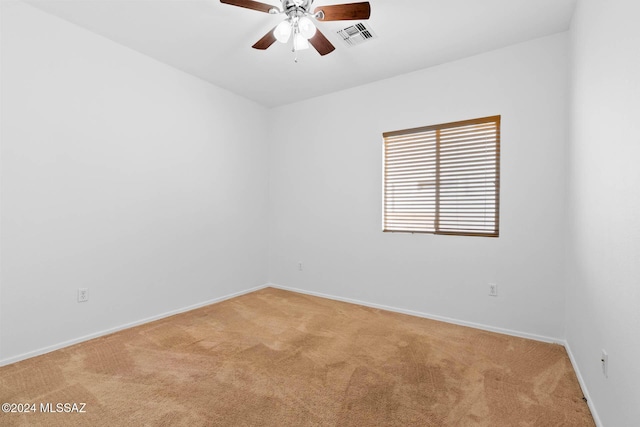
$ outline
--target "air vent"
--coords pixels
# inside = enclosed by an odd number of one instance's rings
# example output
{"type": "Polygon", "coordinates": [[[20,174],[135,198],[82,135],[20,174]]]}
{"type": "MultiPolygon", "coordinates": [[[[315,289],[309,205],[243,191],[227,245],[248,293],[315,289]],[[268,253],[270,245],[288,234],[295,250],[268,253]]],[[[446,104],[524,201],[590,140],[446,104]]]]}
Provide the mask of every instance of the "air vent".
{"type": "Polygon", "coordinates": [[[362,23],[358,23],[358,24],[351,26],[337,32],[338,35],[342,38],[346,45],[351,46],[355,46],[363,43],[373,39],[377,37],[370,27],[362,23]]]}

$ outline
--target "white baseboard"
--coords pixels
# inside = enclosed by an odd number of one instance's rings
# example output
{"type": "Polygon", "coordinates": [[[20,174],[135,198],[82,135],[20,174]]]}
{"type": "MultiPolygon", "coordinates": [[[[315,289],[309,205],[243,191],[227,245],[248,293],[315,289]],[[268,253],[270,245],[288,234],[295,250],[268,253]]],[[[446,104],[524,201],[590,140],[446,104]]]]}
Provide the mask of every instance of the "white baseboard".
{"type": "Polygon", "coordinates": [[[167,312],[136,321],[128,323],[73,339],[8,358],[0,360],[0,366],[3,366],[47,353],[79,343],[110,334],[115,332],[144,324],[174,315],[189,311],[226,300],[262,289],[270,285],[262,285],[253,288],[216,298],[192,305],[167,312]]]}
{"type": "Polygon", "coordinates": [[[587,403],[590,410],[595,423],[597,427],[603,427],[603,426],[591,397],[578,365],[571,350],[569,343],[565,340],[564,345],[576,375],[584,396],[587,400],[587,403]]]}
{"type": "Polygon", "coordinates": [[[477,323],[421,312],[393,307],[369,302],[311,291],[295,288],[282,286],[271,283],[266,286],[279,289],[330,299],[338,301],[356,304],[373,308],[415,316],[473,328],[532,340],[556,344],[565,345],[565,339],[544,336],[523,332],[502,328],[477,323]]]}
{"type": "MultiPolygon", "coordinates": [[[[206,306],[269,287],[355,304],[405,314],[488,331],[545,342],[564,345],[571,356],[569,349],[564,340],[556,338],[543,336],[506,329],[421,312],[372,303],[364,301],[295,288],[282,286],[271,283],[266,284],[199,303],[121,325],[59,343],[0,360],[0,366],[3,366],[40,355],[122,330],[137,326],[174,315],[206,306]]],[[[577,368],[572,357],[572,363],[577,372],[577,368]]],[[[582,381],[580,385],[584,388],[582,381]]]]}

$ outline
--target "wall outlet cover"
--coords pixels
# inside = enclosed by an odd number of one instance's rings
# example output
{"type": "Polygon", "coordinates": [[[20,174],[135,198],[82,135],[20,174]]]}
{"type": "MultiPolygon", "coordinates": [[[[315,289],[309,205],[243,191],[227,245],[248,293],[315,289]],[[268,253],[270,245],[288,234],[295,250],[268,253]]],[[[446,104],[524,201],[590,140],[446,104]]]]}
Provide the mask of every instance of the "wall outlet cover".
{"type": "Polygon", "coordinates": [[[489,286],[489,296],[492,296],[497,297],[498,295],[498,285],[494,283],[490,283],[489,286]]]}

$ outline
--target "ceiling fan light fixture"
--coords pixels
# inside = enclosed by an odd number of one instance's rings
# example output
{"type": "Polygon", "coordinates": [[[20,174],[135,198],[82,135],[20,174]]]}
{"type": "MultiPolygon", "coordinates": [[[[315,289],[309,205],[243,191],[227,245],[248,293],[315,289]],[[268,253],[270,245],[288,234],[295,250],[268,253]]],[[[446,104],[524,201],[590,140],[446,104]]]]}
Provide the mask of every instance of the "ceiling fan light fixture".
{"type": "Polygon", "coordinates": [[[313,22],[309,18],[305,16],[300,18],[298,22],[298,26],[300,34],[306,39],[310,39],[314,36],[316,32],[316,28],[313,22]]]}
{"type": "Polygon", "coordinates": [[[289,21],[285,20],[278,25],[274,30],[274,35],[277,40],[282,43],[287,43],[291,35],[292,27],[289,21]]]}
{"type": "Polygon", "coordinates": [[[294,34],[293,45],[295,51],[304,50],[309,48],[309,44],[308,39],[305,38],[300,32],[294,34]]]}
{"type": "Polygon", "coordinates": [[[321,21],[366,20],[370,18],[371,8],[369,1],[364,1],[323,6],[312,9],[314,0],[279,0],[283,9],[255,0],[220,0],[221,3],[272,14],[282,14],[286,16],[285,20],[268,32],[251,47],[255,49],[266,50],[277,41],[286,44],[291,40],[293,45],[293,51],[308,49],[311,44],[322,57],[334,51],[335,47],[316,26],[314,20],[321,21]]]}

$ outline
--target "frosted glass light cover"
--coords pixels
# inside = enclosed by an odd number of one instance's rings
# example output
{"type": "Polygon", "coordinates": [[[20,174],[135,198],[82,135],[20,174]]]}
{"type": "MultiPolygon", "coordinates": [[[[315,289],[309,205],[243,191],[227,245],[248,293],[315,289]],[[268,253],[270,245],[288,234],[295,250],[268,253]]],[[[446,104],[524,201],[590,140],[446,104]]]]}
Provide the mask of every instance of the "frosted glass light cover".
{"type": "Polygon", "coordinates": [[[299,33],[296,33],[293,40],[294,50],[298,51],[299,50],[304,50],[309,48],[309,44],[307,39],[299,33]]]}
{"type": "Polygon", "coordinates": [[[276,27],[274,31],[274,35],[277,40],[282,43],[287,43],[291,35],[291,25],[286,19],[276,27]]]}
{"type": "Polygon", "coordinates": [[[316,32],[316,28],[313,22],[307,17],[301,17],[298,22],[298,26],[300,33],[304,38],[309,39],[314,36],[316,32]]]}

